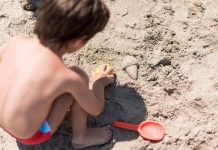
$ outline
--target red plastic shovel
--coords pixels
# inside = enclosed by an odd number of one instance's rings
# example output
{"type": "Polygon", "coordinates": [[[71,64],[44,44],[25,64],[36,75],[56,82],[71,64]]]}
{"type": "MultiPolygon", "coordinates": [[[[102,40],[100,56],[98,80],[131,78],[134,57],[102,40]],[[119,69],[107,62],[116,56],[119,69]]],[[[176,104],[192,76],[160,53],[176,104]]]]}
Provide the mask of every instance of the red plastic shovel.
{"type": "Polygon", "coordinates": [[[113,122],[113,126],[117,127],[118,128],[128,129],[129,130],[136,131],[144,138],[148,140],[155,141],[159,141],[163,139],[165,133],[164,131],[164,127],[159,123],[155,121],[147,120],[148,121],[144,121],[137,125],[118,121],[113,122]]]}

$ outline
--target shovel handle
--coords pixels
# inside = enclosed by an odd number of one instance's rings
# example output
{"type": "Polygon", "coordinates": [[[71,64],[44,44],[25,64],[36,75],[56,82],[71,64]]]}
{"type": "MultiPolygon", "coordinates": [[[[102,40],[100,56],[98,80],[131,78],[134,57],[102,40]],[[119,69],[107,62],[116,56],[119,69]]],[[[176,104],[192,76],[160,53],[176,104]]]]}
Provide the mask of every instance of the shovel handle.
{"type": "Polygon", "coordinates": [[[131,124],[123,122],[118,121],[114,121],[113,124],[114,127],[125,129],[134,131],[138,131],[138,125],[131,124]]]}

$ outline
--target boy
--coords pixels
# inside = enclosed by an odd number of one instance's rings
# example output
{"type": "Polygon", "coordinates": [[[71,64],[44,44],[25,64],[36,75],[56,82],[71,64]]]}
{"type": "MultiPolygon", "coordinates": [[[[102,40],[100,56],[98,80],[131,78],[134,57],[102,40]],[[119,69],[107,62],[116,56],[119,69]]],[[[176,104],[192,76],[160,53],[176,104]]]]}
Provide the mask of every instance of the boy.
{"type": "Polygon", "coordinates": [[[38,37],[31,39],[24,36],[17,36],[8,41],[4,46],[0,48],[0,126],[19,141],[26,144],[38,144],[48,140],[58,127],[69,108],[71,111],[72,126],[73,134],[72,143],[75,148],[82,148],[94,145],[104,144],[111,139],[112,133],[108,127],[96,128],[87,128],[87,114],[95,116],[99,115],[102,111],[104,104],[104,88],[113,81],[113,77],[110,73],[112,68],[102,65],[98,74],[94,76],[91,92],[88,87],[89,81],[88,77],[85,72],[77,67],[67,68],[61,60],[62,55],[67,52],[72,52],[76,51],[80,48],[97,33],[103,30],[109,19],[109,12],[104,3],[100,0],[43,0],[40,4],[39,13],[34,31],[38,37]]]}

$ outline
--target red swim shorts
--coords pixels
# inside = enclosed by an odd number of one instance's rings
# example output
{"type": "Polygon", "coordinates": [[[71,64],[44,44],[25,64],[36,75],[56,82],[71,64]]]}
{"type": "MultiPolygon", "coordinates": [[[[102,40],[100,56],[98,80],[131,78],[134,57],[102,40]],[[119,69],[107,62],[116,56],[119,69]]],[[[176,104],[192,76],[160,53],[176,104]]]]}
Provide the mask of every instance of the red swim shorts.
{"type": "Polygon", "coordinates": [[[37,132],[31,137],[27,139],[20,139],[15,137],[18,142],[29,145],[33,145],[42,143],[50,139],[51,135],[51,130],[49,125],[47,121],[44,121],[41,125],[37,132]]]}

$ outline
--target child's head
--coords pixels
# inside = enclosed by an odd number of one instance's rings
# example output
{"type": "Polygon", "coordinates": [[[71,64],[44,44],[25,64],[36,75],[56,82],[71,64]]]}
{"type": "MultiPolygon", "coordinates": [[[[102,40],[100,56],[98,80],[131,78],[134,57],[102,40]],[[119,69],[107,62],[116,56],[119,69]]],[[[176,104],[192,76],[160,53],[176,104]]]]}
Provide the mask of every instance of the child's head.
{"type": "Polygon", "coordinates": [[[69,44],[70,42],[79,40],[85,43],[90,39],[97,33],[103,30],[107,23],[110,15],[108,9],[105,4],[102,0],[42,0],[40,4],[39,12],[34,32],[35,32],[43,44],[47,46],[58,45],[58,48],[61,48],[69,44]]]}

